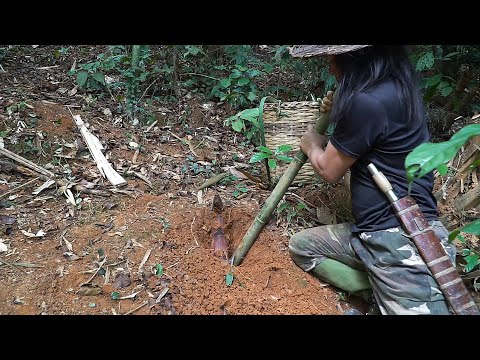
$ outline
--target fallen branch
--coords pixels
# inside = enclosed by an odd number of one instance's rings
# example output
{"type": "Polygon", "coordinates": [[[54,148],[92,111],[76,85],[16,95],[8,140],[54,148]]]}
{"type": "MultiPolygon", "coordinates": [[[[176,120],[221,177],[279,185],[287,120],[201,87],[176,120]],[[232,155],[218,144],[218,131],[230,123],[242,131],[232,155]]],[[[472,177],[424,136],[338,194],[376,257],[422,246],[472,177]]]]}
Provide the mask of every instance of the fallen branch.
{"type": "MultiPolygon", "coordinates": [[[[7,262],[4,260],[0,259],[0,263],[2,263],[15,269],[17,269],[16,266],[20,266],[17,264],[15,264],[7,262]]],[[[23,271],[21,272],[27,273],[26,271],[20,268],[18,268],[18,270],[23,271]]]]}
{"type": "Polygon", "coordinates": [[[215,184],[224,178],[227,174],[227,172],[225,172],[216,175],[207,180],[199,187],[198,186],[198,190],[202,190],[203,189],[211,186],[215,184]]]}
{"type": "Polygon", "coordinates": [[[133,171],[127,173],[129,174],[133,174],[145,182],[151,188],[153,188],[153,185],[150,180],[141,174],[137,172],[133,171]]]}
{"type": "Polygon", "coordinates": [[[122,186],[127,184],[123,177],[116,172],[111,165],[107,160],[101,151],[102,147],[100,142],[97,137],[92,134],[86,127],[85,124],[79,115],[74,116],[71,112],[73,118],[83,137],[96,164],[99,170],[103,177],[108,179],[112,185],[117,186],[122,186]]]}
{"type": "Polygon", "coordinates": [[[0,199],[1,199],[6,196],[18,190],[19,189],[24,187],[38,180],[39,179],[38,177],[36,178],[31,180],[13,189],[8,191],[5,193],[1,195],[0,194],[0,199]]]}
{"type": "Polygon", "coordinates": [[[0,154],[1,154],[11,159],[16,161],[21,164],[37,172],[50,178],[55,178],[55,174],[44,168],[18,155],[4,148],[0,148],[0,154]]]}
{"type": "Polygon", "coordinates": [[[188,145],[190,150],[195,157],[199,158],[199,157],[195,152],[193,147],[190,141],[189,140],[184,138],[185,139],[180,138],[179,136],[175,134],[171,131],[169,131],[170,134],[179,140],[183,143],[187,144],[188,145]]]}
{"type": "Polygon", "coordinates": [[[160,303],[160,302],[164,296],[168,293],[169,289],[168,287],[167,287],[162,290],[162,291],[158,296],[155,302],[156,303],[160,303]]]}
{"type": "Polygon", "coordinates": [[[148,126],[148,127],[144,132],[144,133],[148,133],[158,122],[158,120],[155,120],[153,123],[148,126]]]}
{"type": "Polygon", "coordinates": [[[142,308],[148,304],[148,301],[145,301],[144,303],[137,307],[131,310],[124,314],[124,315],[128,315],[133,313],[134,312],[135,312],[142,308]]]}
{"type": "Polygon", "coordinates": [[[150,249],[148,249],[145,254],[139,266],[139,272],[143,267],[144,265],[147,261],[149,257],[152,250],[150,249]]]}
{"type": "Polygon", "coordinates": [[[50,179],[51,180],[48,180],[43,184],[32,192],[33,195],[37,195],[41,193],[44,190],[48,188],[52,185],[55,184],[55,181],[50,179]]]}
{"type": "Polygon", "coordinates": [[[192,221],[191,226],[190,225],[192,235],[197,246],[199,246],[199,244],[195,236],[193,229],[193,225],[195,221],[196,218],[195,215],[192,221]]]}
{"type": "Polygon", "coordinates": [[[107,259],[106,255],[105,258],[101,263],[100,263],[98,268],[88,281],[81,284],[80,283],[80,287],[84,285],[88,285],[95,277],[105,263],[107,259]]]}
{"type": "Polygon", "coordinates": [[[480,185],[476,184],[478,185],[476,186],[465,194],[457,198],[454,202],[454,207],[456,211],[461,211],[476,207],[480,204],[480,185]]]}
{"type": "Polygon", "coordinates": [[[12,263],[12,265],[24,267],[31,268],[43,268],[44,266],[36,264],[28,263],[22,263],[16,262],[18,263],[12,263]]]}

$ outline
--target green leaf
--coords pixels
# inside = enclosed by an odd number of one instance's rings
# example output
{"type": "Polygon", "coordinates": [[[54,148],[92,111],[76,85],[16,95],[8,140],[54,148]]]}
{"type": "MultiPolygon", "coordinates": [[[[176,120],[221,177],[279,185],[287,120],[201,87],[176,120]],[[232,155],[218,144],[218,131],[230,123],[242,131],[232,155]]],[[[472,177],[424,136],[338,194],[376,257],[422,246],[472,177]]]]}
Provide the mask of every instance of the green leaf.
{"type": "Polygon", "coordinates": [[[261,152],[262,153],[256,153],[250,158],[249,163],[255,163],[263,160],[264,159],[269,157],[269,155],[265,153],[261,152]]]}
{"type": "Polygon", "coordinates": [[[254,101],[257,97],[257,95],[253,92],[249,92],[247,96],[247,99],[251,101],[254,101]]]}
{"type": "Polygon", "coordinates": [[[247,76],[250,76],[248,77],[252,78],[261,74],[262,74],[262,72],[256,69],[252,69],[254,70],[250,70],[246,72],[247,76]]]}
{"type": "Polygon", "coordinates": [[[476,220],[470,223],[461,229],[462,232],[468,233],[476,235],[480,235],[480,219],[476,219],[476,220]]]}
{"type": "Polygon", "coordinates": [[[268,161],[268,165],[270,169],[275,170],[275,169],[277,166],[277,164],[275,160],[273,159],[269,159],[268,161]]]}
{"type": "Polygon", "coordinates": [[[278,206],[278,210],[276,211],[280,214],[283,211],[288,207],[288,203],[284,202],[278,206]]]}
{"type": "Polygon", "coordinates": [[[163,265],[159,263],[156,266],[156,274],[159,278],[160,277],[163,275],[163,265]]]}
{"type": "Polygon", "coordinates": [[[442,59],[444,60],[448,59],[453,56],[459,54],[459,52],[453,52],[448,54],[442,59]]]}
{"type": "Polygon", "coordinates": [[[438,74],[432,77],[428,78],[426,85],[426,87],[431,87],[435,86],[441,82],[442,76],[441,74],[438,74]]]}
{"type": "Polygon", "coordinates": [[[416,69],[417,71],[421,71],[425,69],[429,69],[433,66],[434,62],[434,58],[433,53],[434,52],[430,51],[421,56],[417,61],[416,65],[416,69]]]}
{"type": "Polygon", "coordinates": [[[244,119],[248,120],[252,118],[258,118],[259,114],[259,109],[257,108],[251,108],[253,109],[248,109],[244,110],[237,114],[240,117],[244,119]]]}
{"type": "Polygon", "coordinates": [[[231,79],[227,78],[225,78],[220,81],[221,86],[225,87],[223,88],[228,88],[231,84],[231,79]]]}
{"type": "Polygon", "coordinates": [[[290,145],[279,145],[275,152],[277,154],[282,154],[287,152],[291,150],[292,150],[293,147],[290,145]]]}
{"type": "Polygon", "coordinates": [[[464,257],[469,255],[471,252],[471,250],[469,249],[463,249],[461,255],[462,256],[464,257]]]}
{"type": "Polygon", "coordinates": [[[450,83],[446,81],[441,81],[439,85],[438,84],[438,89],[440,90],[448,86],[450,86],[450,83]]]}
{"type": "Polygon", "coordinates": [[[273,66],[271,64],[265,63],[263,66],[265,71],[268,73],[269,73],[273,70],[273,66]]]}
{"type": "Polygon", "coordinates": [[[446,87],[442,89],[441,88],[441,92],[442,96],[446,97],[447,96],[451,93],[452,93],[453,89],[451,86],[447,86],[449,87],[446,87]]]}
{"type": "Polygon", "coordinates": [[[105,78],[103,73],[95,72],[97,73],[93,73],[92,76],[96,81],[103,85],[105,85],[105,78]]]}
{"type": "Polygon", "coordinates": [[[235,131],[240,132],[242,131],[244,127],[244,123],[242,119],[238,119],[238,120],[232,122],[232,127],[235,131]]]}
{"type": "Polygon", "coordinates": [[[117,292],[112,292],[111,295],[111,299],[114,300],[118,300],[120,296],[121,295],[117,292]]]}
{"type": "Polygon", "coordinates": [[[437,168],[438,172],[443,176],[447,174],[448,170],[448,169],[447,165],[442,163],[443,164],[440,164],[437,168]]]}
{"type": "Polygon", "coordinates": [[[281,161],[288,163],[290,163],[293,159],[292,157],[284,155],[277,155],[276,158],[281,161]]]}
{"type": "Polygon", "coordinates": [[[463,128],[451,137],[451,139],[447,141],[438,143],[424,143],[415,148],[405,159],[405,168],[407,173],[407,177],[410,183],[415,178],[420,178],[431,172],[441,164],[449,161],[454,157],[464,143],[474,136],[480,135],[480,124],[472,124],[463,128]]]}
{"type": "Polygon", "coordinates": [[[88,73],[85,71],[80,71],[77,75],[77,76],[76,80],[79,87],[82,88],[84,87],[87,81],[88,77],[88,73]]]}
{"type": "Polygon", "coordinates": [[[260,146],[256,148],[267,154],[271,155],[273,154],[272,150],[271,150],[267,147],[263,146],[260,146]]]}
{"type": "Polygon", "coordinates": [[[240,86],[242,86],[247,84],[251,81],[247,78],[244,77],[239,79],[237,84],[240,86]]]}
{"type": "Polygon", "coordinates": [[[474,269],[479,262],[479,258],[480,258],[478,254],[473,254],[469,255],[464,258],[467,262],[464,269],[465,272],[469,272],[474,269]]]}
{"type": "Polygon", "coordinates": [[[480,235],[480,219],[476,219],[476,220],[468,224],[462,228],[457,229],[450,233],[449,237],[449,241],[451,241],[457,237],[460,232],[463,232],[472,234],[476,235],[480,235]]]}
{"type": "Polygon", "coordinates": [[[227,273],[225,278],[226,282],[227,287],[228,286],[231,286],[233,282],[234,278],[234,275],[230,272],[228,273],[227,273]]]}

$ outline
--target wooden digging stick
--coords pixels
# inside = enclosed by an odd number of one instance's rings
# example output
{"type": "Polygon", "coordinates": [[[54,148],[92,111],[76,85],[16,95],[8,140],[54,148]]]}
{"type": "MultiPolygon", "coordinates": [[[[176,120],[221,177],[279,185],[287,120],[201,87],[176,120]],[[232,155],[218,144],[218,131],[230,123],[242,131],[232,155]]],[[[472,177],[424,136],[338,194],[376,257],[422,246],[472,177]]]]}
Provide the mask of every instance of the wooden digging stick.
{"type": "MultiPolygon", "coordinates": [[[[295,178],[301,168],[308,158],[306,154],[305,155],[301,149],[295,155],[292,161],[285,172],[282,176],[270,195],[266,200],[262,209],[246,233],[233,255],[233,264],[236,266],[240,265],[251,247],[258,237],[261,231],[266,224],[284,195],[295,178]]],[[[319,134],[324,134],[329,124],[329,113],[321,113],[321,114],[315,125],[315,129],[319,134]]]]}

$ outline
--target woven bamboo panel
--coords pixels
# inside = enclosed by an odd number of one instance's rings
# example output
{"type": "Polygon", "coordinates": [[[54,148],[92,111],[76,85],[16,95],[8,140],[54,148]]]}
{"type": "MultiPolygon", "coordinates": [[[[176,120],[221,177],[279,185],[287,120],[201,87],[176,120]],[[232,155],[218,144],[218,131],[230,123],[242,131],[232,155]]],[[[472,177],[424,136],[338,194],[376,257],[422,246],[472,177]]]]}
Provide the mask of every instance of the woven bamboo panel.
{"type": "MultiPolygon", "coordinates": [[[[301,102],[265,103],[263,115],[265,131],[265,138],[266,146],[273,150],[282,145],[290,145],[294,148],[287,154],[293,157],[295,153],[299,150],[300,139],[306,130],[309,124],[314,125],[320,116],[320,103],[311,101],[303,101],[301,102]]],[[[293,184],[303,183],[307,184],[315,181],[315,175],[311,165],[308,161],[302,167],[293,182],[293,184]]],[[[279,166],[271,172],[272,178],[279,178],[289,165],[288,164],[279,166]]]]}

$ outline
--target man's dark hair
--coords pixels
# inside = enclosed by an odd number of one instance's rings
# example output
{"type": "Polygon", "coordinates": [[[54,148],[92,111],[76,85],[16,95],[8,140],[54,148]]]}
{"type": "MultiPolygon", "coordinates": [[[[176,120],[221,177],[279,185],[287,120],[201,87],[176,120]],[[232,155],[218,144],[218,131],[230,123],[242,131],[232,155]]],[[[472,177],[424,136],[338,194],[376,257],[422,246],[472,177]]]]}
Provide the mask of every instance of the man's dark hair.
{"type": "Polygon", "coordinates": [[[342,77],[339,82],[336,92],[334,103],[332,107],[331,118],[332,123],[336,123],[340,119],[347,113],[351,105],[353,97],[363,91],[386,79],[391,78],[396,82],[398,91],[397,95],[404,111],[402,115],[409,125],[422,118],[424,110],[421,94],[417,87],[417,78],[416,73],[410,61],[406,48],[403,46],[372,46],[335,56],[335,63],[342,73],[342,77]]]}

